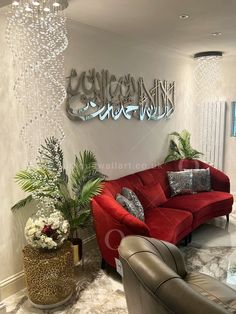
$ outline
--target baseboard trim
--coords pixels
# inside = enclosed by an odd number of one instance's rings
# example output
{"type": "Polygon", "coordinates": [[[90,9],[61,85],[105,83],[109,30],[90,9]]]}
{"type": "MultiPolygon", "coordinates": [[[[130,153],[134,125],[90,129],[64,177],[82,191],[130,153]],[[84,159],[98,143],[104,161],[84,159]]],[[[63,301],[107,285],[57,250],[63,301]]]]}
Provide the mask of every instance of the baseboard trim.
{"type": "Polygon", "coordinates": [[[0,301],[1,301],[13,294],[24,288],[25,288],[25,282],[24,275],[24,271],[22,271],[18,273],[12,276],[11,276],[0,282],[0,301]]]}
{"type": "MultiPolygon", "coordinates": [[[[26,287],[24,275],[24,271],[21,271],[14,275],[7,278],[0,282],[0,302],[10,296],[25,288],[26,287]]],[[[83,240],[83,245],[86,247],[90,242],[95,240],[96,239],[96,235],[93,235],[83,240]]],[[[0,306],[0,314],[2,314],[2,310],[0,306]]],[[[0,304],[1,306],[1,302],[0,304]]]]}

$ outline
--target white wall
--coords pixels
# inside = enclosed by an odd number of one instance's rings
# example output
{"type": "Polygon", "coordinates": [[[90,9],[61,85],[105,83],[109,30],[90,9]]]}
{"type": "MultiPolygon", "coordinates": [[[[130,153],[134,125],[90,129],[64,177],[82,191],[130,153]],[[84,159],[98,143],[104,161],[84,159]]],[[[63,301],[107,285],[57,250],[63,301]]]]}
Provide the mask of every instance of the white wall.
{"type": "MultiPolygon", "coordinates": [[[[191,61],[168,51],[146,46],[137,42],[132,42],[119,36],[80,24],[70,23],[69,32],[70,45],[66,53],[66,74],[69,75],[71,68],[76,68],[78,72],[94,67],[98,70],[107,69],[112,73],[119,75],[130,73],[136,77],[143,76],[146,82],[151,85],[154,78],[176,80],[176,110],[171,119],[154,122],[121,119],[115,122],[111,120],[102,122],[97,119],[86,123],[71,122],[64,114],[64,127],[66,138],[63,145],[65,153],[66,167],[71,168],[75,154],[84,149],[90,149],[95,153],[100,164],[112,165],[116,162],[121,165],[128,164],[120,169],[102,169],[111,179],[136,171],[136,165],[145,164],[146,166],[162,162],[167,152],[167,134],[172,131],[186,128],[191,131],[193,123],[192,108],[189,95],[187,93],[190,87],[192,67],[191,61]]],[[[6,45],[4,31],[5,27],[5,17],[0,15],[0,98],[1,102],[0,109],[1,122],[0,133],[0,167],[1,171],[0,182],[1,215],[0,224],[0,255],[1,259],[0,276],[0,287],[2,281],[22,270],[21,251],[24,244],[23,230],[26,218],[30,215],[30,211],[26,209],[14,215],[10,210],[11,206],[24,195],[14,183],[13,177],[16,172],[25,166],[25,155],[21,143],[17,137],[22,124],[20,117],[21,108],[17,105],[12,92],[14,77],[14,71],[9,51],[6,45]]]]}
{"type": "Polygon", "coordinates": [[[5,15],[0,15],[0,75],[0,115],[1,119],[0,132],[0,167],[1,171],[0,180],[0,197],[1,201],[0,220],[0,288],[2,280],[17,273],[22,269],[21,252],[24,244],[23,229],[27,215],[25,208],[20,214],[13,215],[10,209],[16,200],[22,198],[23,194],[15,185],[13,178],[17,170],[25,166],[24,160],[26,155],[18,136],[20,129],[20,123],[19,119],[21,111],[17,106],[13,96],[13,85],[14,69],[10,58],[9,51],[6,47],[5,34],[5,15]]]}
{"type": "Polygon", "coordinates": [[[124,118],[117,121],[108,120],[103,122],[97,120],[93,120],[86,123],[72,122],[69,120],[65,119],[64,127],[66,131],[67,137],[64,145],[66,153],[67,160],[71,163],[76,153],[80,150],[85,148],[93,150],[97,155],[99,162],[106,164],[108,168],[116,163],[128,166],[122,169],[103,169],[110,178],[116,178],[135,171],[135,167],[145,163],[147,167],[152,164],[161,163],[167,152],[167,134],[174,130],[180,130],[185,127],[191,130],[192,108],[190,102],[188,91],[191,86],[191,79],[192,63],[190,59],[180,57],[172,54],[168,51],[159,51],[153,47],[148,47],[136,42],[131,42],[119,36],[104,32],[98,32],[96,29],[81,25],[70,24],[70,45],[66,55],[66,73],[69,74],[72,67],[76,68],[78,72],[96,67],[97,70],[108,69],[112,73],[119,75],[130,73],[136,77],[143,76],[148,86],[152,86],[154,78],[172,80],[176,81],[176,110],[173,116],[170,120],[162,120],[158,122],[150,121],[142,121],[135,120],[129,121],[124,118]],[[130,162],[132,169],[127,169],[130,162]]]}

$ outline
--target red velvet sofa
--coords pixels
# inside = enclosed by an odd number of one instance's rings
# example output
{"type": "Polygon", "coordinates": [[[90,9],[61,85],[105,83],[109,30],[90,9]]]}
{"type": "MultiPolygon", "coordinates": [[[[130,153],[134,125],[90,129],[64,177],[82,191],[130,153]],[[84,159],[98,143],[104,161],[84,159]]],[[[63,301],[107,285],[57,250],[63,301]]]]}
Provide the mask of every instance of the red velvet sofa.
{"type": "Polygon", "coordinates": [[[228,216],[232,209],[233,201],[233,197],[230,193],[230,183],[229,179],[225,174],[203,162],[196,160],[181,160],[170,162],[154,168],[146,170],[114,180],[105,182],[103,193],[92,200],[92,210],[96,234],[99,247],[104,261],[114,267],[115,265],[115,258],[118,258],[118,247],[122,238],[128,235],[142,235],[166,241],[171,243],[176,244],[189,235],[196,227],[213,218],[224,215],[228,216]],[[115,200],[116,194],[121,192],[122,187],[127,187],[133,190],[138,186],[155,184],[159,182],[168,200],[159,207],[150,209],[145,211],[145,221],[143,222],[130,214],[121,206],[115,200]],[[170,198],[170,192],[167,175],[167,171],[179,171],[184,169],[205,168],[210,167],[212,192],[202,192],[195,194],[178,195],[170,198]]]}

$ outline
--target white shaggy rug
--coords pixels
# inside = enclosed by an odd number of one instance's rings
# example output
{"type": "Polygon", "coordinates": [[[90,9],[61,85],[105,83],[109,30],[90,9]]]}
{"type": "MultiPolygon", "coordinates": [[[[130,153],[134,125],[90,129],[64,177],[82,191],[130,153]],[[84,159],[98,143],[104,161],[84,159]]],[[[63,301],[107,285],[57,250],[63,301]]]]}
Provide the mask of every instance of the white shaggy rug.
{"type": "MultiPolygon", "coordinates": [[[[74,314],[128,314],[123,286],[119,276],[112,272],[108,274],[100,270],[100,262],[99,255],[93,252],[86,261],[86,265],[83,271],[81,269],[76,276],[80,279],[77,286],[77,290],[75,294],[67,304],[54,310],[44,311],[32,307],[26,295],[26,290],[23,290],[4,301],[7,307],[7,313],[14,314],[39,314],[43,313],[52,314],[52,313],[59,314],[63,313],[74,314]]],[[[235,257],[236,248],[228,247],[198,248],[189,246],[181,249],[186,261],[187,267],[190,271],[199,271],[213,276],[219,280],[235,286],[236,282],[236,277],[235,268],[230,268],[236,265],[231,263],[231,258],[235,262],[235,257]]]]}
{"type": "MultiPolygon", "coordinates": [[[[68,309],[66,313],[94,314],[99,314],[103,313],[110,314],[128,314],[127,310],[124,292],[122,283],[112,278],[107,276],[103,271],[100,271],[97,279],[82,292],[78,302],[69,310],[68,309]]],[[[57,313],[63,313],[62,311],[57,313]]]]}
{"type": "Polygon", "coordinates": [[[128,314],[127,310],[125,297],[122,284],[120,281],[113,278],[102,271],[99,271],[96,276],[96,279],[91,282],[87,282],[79,293],[79,297],[72,297],[72,300],[66,305],[58,309],[49,311],[36,309],[30,304],[25,294],[27,290],[23,290],[15,295],[5,300],[4,304],[5,303],[7,307],[7,313],[16,314],[29,314],[50,313],[60,314],[64,313],[73,314],[77,313],[82,314],[99,314],[103,313],[110,314],[128,314]]]}

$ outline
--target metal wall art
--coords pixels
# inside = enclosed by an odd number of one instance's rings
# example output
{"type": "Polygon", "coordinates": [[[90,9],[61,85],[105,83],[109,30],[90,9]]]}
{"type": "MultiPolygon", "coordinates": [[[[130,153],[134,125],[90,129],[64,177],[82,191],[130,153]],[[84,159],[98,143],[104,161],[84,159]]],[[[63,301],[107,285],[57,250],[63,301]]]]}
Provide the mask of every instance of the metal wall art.
{"type": "Polygon", "coordinates": [[[122,116],[129,120],[133,117],[140,120],[159,120],[165,117],[168,118],[173,112],[175,108],[174,102],[175,86],[175,82],[169,82],[165,80],[154,80],[154,84],[152,88],[148,89],[145,84],[143,78],[136,79],[129,74],[118,78],[107,70],[103,70],[99,73],[94,69],[82,72],[79,77],[75,69],[73,69],[68,79],[67,93],[66,110],[68,117],[72,120],[87,121],[97,117],[101,120],[110,119],[117,120],[122,116]]]}

